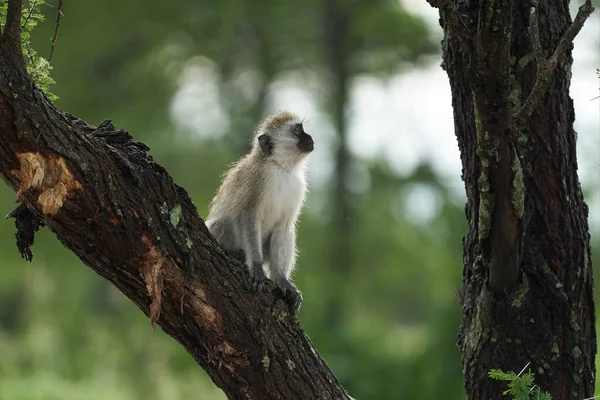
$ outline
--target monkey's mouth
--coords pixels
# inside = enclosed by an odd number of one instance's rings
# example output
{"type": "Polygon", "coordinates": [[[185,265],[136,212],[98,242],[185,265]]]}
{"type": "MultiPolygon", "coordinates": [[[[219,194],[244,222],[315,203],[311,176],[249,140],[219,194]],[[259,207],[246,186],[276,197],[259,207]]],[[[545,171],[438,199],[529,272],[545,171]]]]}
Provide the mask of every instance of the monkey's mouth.
{"type": "Polygon", "coordinates": [[[305,136],[301,137],[297,144],[298,149],[303,152],[308,153],[312,152],[314,149],[314,142],[311,136],[307,134],[305,136]]]}

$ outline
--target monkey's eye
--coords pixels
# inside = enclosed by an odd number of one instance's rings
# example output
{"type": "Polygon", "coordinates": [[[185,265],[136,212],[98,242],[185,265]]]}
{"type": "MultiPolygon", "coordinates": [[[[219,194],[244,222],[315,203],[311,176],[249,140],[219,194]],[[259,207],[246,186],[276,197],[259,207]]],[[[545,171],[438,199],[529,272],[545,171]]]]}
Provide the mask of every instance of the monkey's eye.
{"type": "Polygon", "coordinates": [[[297,136],[300,136],[304,133],[303,130],[302,124],[298,123],[299,124],[295,124],[292,129],[292,133],[297,136]]]}

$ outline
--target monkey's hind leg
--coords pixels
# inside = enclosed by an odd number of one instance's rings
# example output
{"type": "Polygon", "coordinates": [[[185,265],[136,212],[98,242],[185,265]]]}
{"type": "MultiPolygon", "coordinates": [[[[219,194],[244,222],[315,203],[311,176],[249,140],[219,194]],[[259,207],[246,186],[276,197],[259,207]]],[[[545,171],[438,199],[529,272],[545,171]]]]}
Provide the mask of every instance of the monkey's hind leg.
{"type": "Polygon", "coordinates": [[[233,248],[234,236],[233,227],[231,221],[227,218],[218,218],[216,219],[210,219],[206,221],[206,225],[209,231],[217,241],[223,248],[227,250],[233,248]]]}
{"type": "Polygon", "coordinates": [[[233,250],[226,250],[227,254],[233,258],[234,258],[242,263],[246,262],[245,261],[245,253],[243,249],[237,249],[233,250]]]}
{"type": "Polygon", "coordinates": [[[245,262],[245,252],[235,240],[235,233],[233,227],[233,225],[229,219],[225,218],[213,219],[206,222],[208,229],[228,255],[243,263],[245,262]]]}
{"type": "Polygon", "coordinates": [[[245,263],[248,269],[250,276],[249,289],[253,291],[262,291],[266,277],[265,273],[262,267],[263,263],[262,245],[260,229],[256,216],[250,213],[245,213],[240,216],[237,222],[237,228],[241,235],[245,256],[245,263]]]}

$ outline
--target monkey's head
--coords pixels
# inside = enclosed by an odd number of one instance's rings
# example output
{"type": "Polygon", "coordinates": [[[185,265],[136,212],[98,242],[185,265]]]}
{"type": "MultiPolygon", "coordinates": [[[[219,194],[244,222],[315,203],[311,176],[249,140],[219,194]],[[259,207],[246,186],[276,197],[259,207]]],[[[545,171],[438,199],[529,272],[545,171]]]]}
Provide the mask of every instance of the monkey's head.
{"type": "Polygon", "coordinates": [[[262,123],[254,140],[253,146],[253,150],[262,154],[266,157],[282,165],[294,165],[304,160],[314,150],[314,143],[312,137],[304,131],[303,125],[299,118],[293,114],[287,112],[283,112],[270,116],[262,123]]]}

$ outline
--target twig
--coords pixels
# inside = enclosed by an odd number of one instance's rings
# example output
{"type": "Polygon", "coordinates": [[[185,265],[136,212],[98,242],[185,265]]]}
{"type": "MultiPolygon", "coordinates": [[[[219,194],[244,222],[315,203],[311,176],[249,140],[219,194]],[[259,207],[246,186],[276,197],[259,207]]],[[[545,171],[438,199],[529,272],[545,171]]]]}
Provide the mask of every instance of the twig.
{"type": "Polygon", "coordinates": [[[553,75],[559,62],[564,56],[571,45],[574,39],[581,29],[584,23],[594,10],[591,0],[586,0],[584,4],[580,7],[574,21],[559,42],[551,57],[546,60],[544,56],[539,39],[539,31],[537,7],[532,9],[530,23],[530,36],[536,57],[537,71],[537,77],[534,86],[524,104],[517,112],[517,119],[522,121],[530,117],[533,111],[547,91],[553,75]]]}
{"type": "Polygon", "coordinates": [[[532,361],[528,362],[525,366],[519,373],[517,376],[520,376],[526,369],[531,363],[531,362],[532,361]]]}
{"type": "Polygon", "coordinates": [[[37,5],[37,1],[33,0],[31,3],[31,6],[29,10],[28,14],[25,19],[21,25],[21,29],[24,29],[27,25],[29,21],[30,20],[34,10],[37,5]]]}
{"type": "Polygon", "coordinates": [[[59,2],[57,8],[57,14],[55,27],[54,34],[52,40],[51,47],[48,58],[48,62],[50,62],[52,57],[56,42],[57,38],[58,29],[60,25],[60,21],[62,14],[63,16],[61,9],[63,4],[63,0],[59,0],[59,2]]]}

